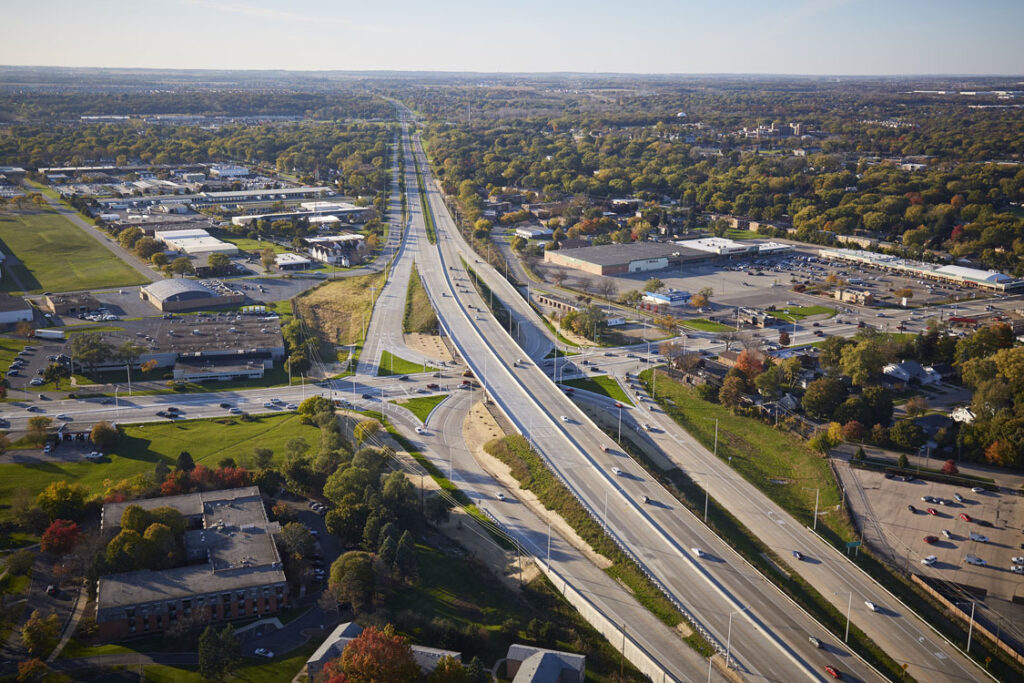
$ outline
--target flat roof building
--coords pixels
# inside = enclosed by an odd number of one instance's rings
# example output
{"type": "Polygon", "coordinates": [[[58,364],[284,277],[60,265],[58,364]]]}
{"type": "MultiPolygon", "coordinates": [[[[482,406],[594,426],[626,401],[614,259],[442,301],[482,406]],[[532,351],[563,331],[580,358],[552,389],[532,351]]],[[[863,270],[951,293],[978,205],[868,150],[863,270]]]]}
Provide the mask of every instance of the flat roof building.
{"type": "Polygon", "coordinates": [[[95,310],[101,307],[99,300],[89,292],[78,292],[80,293],[57,294],[46,294],[42,305],[51,313],[57,315],[77,315],[95,310]]]}
{"type": "Polygon", "coordinates": [[[297,254],[286,252],[275,255],[275,266],[281,270],[301,270],[308,269],[312,262],[311,260],[297,254]]]}
{"type": "Polygon", "coordinates": [[[101,639],[112,640],[147,633],[159,632],[182,622],[211,622],[261,616],[280,610],[289,603],[286,579],[273,536],[279,529],[279,524],[268,521],[259,488],[248,487],[105,504],[100,525],[104,532],[118,531],[124,510],[131,504],[145,508],[170,507],[179,511],[186,519],[188,526],[183,539],[188,565],[165,570],[143,570],[102,576],[98,581],[96,620],[101,639]]]}
{"type": "Polygon", "coordinates": [[[209,171],[211,177],[220,179],[247,177],[251,175],[250,169],[237,165],[233,165],[226,164],[222,165],[213,165],[209,171]]]}
{"type": "Polygon", "coordinates": [[[1024,280],[1018,280],[994,270],[989,271],[953,265],[939,265],[903,258],[889,254],[838,248],[819,249],[819,258],[835,261],[864,264],[883,270],[911,277],[946,282],[996,291],[1012,291],[1024,289],[1024,280]]]}
{"type": "Polygon", "coordinates": [[[672,289],[659,292],[644,292],[643,300],[648,303],[656,305],[663,305],[673,307],[683,306],[689,303],[691,296],[690,292],[672,289]]]}
{"type": "Polygon", "coordinates": [[[164,243],[168,248],[185,253],[191,256],[203,254],[217,253],[234,254],[238,253],[238,248],[233,244],[223,241],[212,236],[205,229],[193,228],[191,229],[161,230],[153,232],[155,239],[164,243]]]}
{"type": "Polygon", "coordinates": [[[204,281],[179,278],[158,281],[140,288],[140,298],[164,312],[179,312],[240,304],[246,299],[242,292],[233,289],[219,280],[208,280],[204,281]]]}
{"type": "Polygon", "coordinates": [[[23,298],[0,293],[0,324],[13,324],[24,321],[30,321],[34,318],[32,306],[23,298]]]}
{"type": "Polygon", "coordinates": [[[682,262],[706,257],[704,253],[674,244],[651,242],[637,242],[639,243],[605,245],[571,249],[545,250],[544,262],[571,268],[598,275],[612,275],[659,270],[682,262]]]}

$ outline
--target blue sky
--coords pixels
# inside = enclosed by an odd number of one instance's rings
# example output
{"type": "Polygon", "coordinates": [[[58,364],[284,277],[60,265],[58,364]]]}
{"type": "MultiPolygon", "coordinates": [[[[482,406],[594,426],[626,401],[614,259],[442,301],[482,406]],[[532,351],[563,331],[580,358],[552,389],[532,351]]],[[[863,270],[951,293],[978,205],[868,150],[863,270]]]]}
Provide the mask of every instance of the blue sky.
{"type": "Polygon", "coordinates": [[[668,73],[900,74],[1024,74],[1024,0],[790,0],[638,0],[614,2],[598,0],[521,0],[510,4],[475,0],[159,0],[41,0],[4,3],[0,32],[0,64],[125,67],[378,70],[553,71],[668,73]]]}

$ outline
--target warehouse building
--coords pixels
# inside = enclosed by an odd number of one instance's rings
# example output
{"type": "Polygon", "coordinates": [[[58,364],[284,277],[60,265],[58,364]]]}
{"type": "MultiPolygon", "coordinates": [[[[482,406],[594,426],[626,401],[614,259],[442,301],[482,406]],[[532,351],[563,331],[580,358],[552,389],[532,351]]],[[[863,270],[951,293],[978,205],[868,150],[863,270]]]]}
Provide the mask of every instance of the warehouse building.
{"type": "Polygon", "coordinates": [[[233,289],[218,280],[208,280],[202,281],[179,278],[161,280],[140,288],[140,298],[163,312],[180,312],[240,304],[246,299],[242,292],[233,289]]]}
{"type": "Polygon", "coordinates": [[[706,237],[695,239],[677,241],[676,244],[692,249],[724,257],[766,255],[785,252],[794,250],[792,245],[773,242],[738,241],[730,239],[717,237],[706,237]]]}
{"type": "Polygon", "coordinates": [[[587,247],[576,249],[545,250],[545,262],[597,275],[616,275],[660,270],[682,263],[706,259],[706,253],[669,243],[639,242],[630,244],[616,244],[587,247]]]}
{"type": "Polygon", "coordinates": [[[225,164],[223,165],[214,165],[209,169],[210,177],[220,179],[243,178],[251,175],[250,170],[242,166],[225,164]]]}
{"type": "Polygon", "coordinates": [[[24,321],[31,321],[33,318],[33,311],[32,307],[24,298],[11,296],[6,294],[0,293],[0,324],[14,324],[24,321]]]}
{"type": "Polygon", "coordinates": [[[835,249],[827,248],[819,250],[819,258],[827,260],[868,265],[881,270],[915,278],[975,287],[992,291],[1015,291],[1024,289],[1024,280],[1017,280],[997,271],[989,271],[954,265],[940,265],[901,258],[895,255],[847,249],[835,249]]]}
{"type": "Polygon", "coordinates": [[[649,304],[659,306],[678,307],[687,305],[689,303],[691,296],[690,292],[673,289],[669,289],[661,292],[655,292],[645,291],[643,297],[643,301],[649,304]]]}
{"type": "MultiPolygon", "coordinates": [[[[225,313],[176,316],[168,318],[150,318],[139,322],[123,321],[125,329],[99,332],[102,341],[114,350],[114,356],[92,364],[88,369],[96,371],[124,369],[126,363],[117,353],[128,341],[142,349],[132,363],[133,369],[152,361],[157,369],[171,369],[175,380],[196,382],[221,380],[262,378],[266,370],[285,357],[285,352],[279,318],[275,316],[256,316],[225,313]]],[[[71,355],[70,340],[66,344],[65,353],[71,355]]],[[[85,369],[76,360],[76,370],[85,369]]]]}
{"type": "Polygon", "coordinates": [[[154,238],[162,242],[170,249],[192,256],[215,253],[234,254],[238,253],[238,248],[233,244],[223,241],[212,236],[204,229],[188,229],[166,230],[154,231],[154,238]]]}
{"type": "Polygon", "coordinates": [[[265,221],[308,219],[311,223],[318,222],[325,224],[325,219],[333,217],[339,222],[344,221],[350,223],[363,222],[373,217],[375,210],[371,207],[362,207],[346,202],[333,202],[315,201],[301,203],[299,207],[293,210],[259,214],[250,214],[232,217],[232,223],[237,226],[246,226],[258,220],[265,221]]]}
{"type": "Polygon", "coordinates": [[[309,268],[312,262],[311,260],[294,253],[286,252],[275,255],[275,265],[278,270],[304,270],[309,268]]]}
{"type": "Polygon", "coordinates": [[[279,524],[268,521],[259,488],[250,487],[112,503],[103,506],[101,528],[109,534],[119,531],[122,516],[128,505],[138,505],[144,509],[170,507],[180,512],[189,524],[183,539],[187,565],[165,570],[142,570],[103,576],[98,580],[96,621],[101,638],[108,641],[150,633],[159,633],[179,624],[216,623],[245,618],[262,618],[289,606],[288,587],[273,535],[280,531],[279,524]]]}

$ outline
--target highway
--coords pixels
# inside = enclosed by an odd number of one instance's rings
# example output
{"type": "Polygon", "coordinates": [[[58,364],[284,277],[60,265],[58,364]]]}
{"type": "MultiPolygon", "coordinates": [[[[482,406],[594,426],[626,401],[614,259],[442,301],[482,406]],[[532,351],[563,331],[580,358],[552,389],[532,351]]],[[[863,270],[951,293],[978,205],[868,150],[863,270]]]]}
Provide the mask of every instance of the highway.
{"type": "MultiPolygon", "coordinates": [[[[634,554],[693,616],[695,621],[708,629],[719,648],[731,647],[731,654],[747,677],[783,681],[795,675],[812,680],[822,679],[825,665],[837,665],[849,679],[875,680],[875,674],[836,643],[825,650],[814,648],[808,637],[828,638],[812,619],[795,609],[778,609],[785,601],[773,586],[749,567],[723,542],[675,506],[644,506],[640,501],[644,494],[654,493],[657,500],[670,500],[670,495],[648,479],[642,469],[620,453],[604,453],[601,448],[611,443],[532,362],[511,364],[526,354],[487,311],[474,290],[457,286],[466,275],[458,258],[456,232],[432,182],[426,183],[438,233],[438,248],[430,266],[421,266],[427,288],[443,325],[464,357],[509,419],[526,435],[587,507],[608,524],[609,532],[634,554]],[[612,472],[613,465],[621,470],[621,477],[612,472]]],[[[429,177],[426,160],[420,155],[421,170],[429,177]]],[[[413,221],[409,231],[423,228],[413,221]]]]}

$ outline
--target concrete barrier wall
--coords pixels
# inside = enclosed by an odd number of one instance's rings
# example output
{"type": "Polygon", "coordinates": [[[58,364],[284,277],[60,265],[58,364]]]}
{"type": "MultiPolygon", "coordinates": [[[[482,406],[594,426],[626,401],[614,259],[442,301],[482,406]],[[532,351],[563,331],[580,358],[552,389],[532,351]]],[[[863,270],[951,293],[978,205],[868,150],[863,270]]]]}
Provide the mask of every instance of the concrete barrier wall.
{"type": "Polygon", "coordinates": [[[680,680],[659,664],[655,658],[618,625],[612,621],[595,605],[577,590],[556,571],[537,558],[533,558],[535,563],[555,587],[592,627],[604,636],[616,650],[622,653],[625,658],[642,673],[656,683],[680,680]]]}

